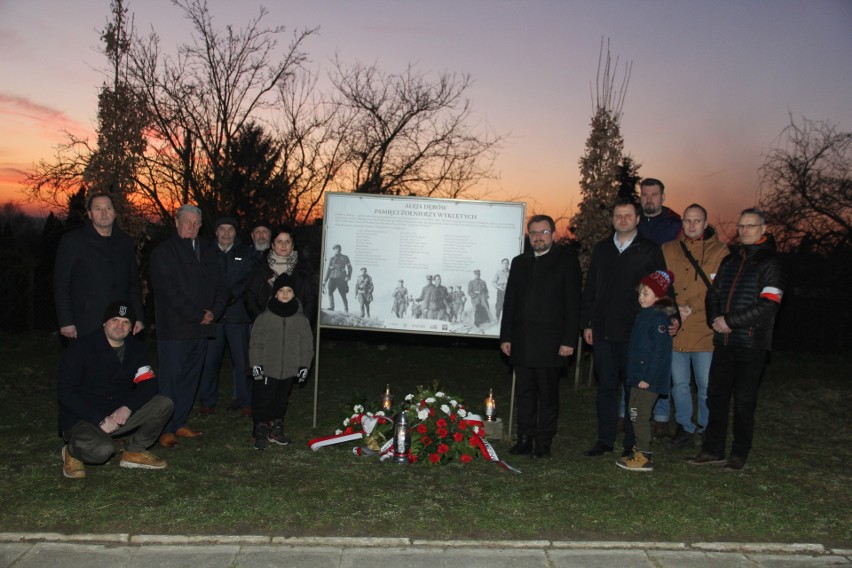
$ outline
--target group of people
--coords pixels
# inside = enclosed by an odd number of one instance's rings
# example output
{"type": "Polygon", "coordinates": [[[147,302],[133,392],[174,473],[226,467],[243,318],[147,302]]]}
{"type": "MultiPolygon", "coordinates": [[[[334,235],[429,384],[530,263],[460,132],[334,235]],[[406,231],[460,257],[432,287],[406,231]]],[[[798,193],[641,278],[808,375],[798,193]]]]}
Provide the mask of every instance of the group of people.
{"type": "MultiPolygon", "coordinates": [[[[672,401],[678,430],[666,445],[672,449],[693,445],[697,432],[702,436],[701,452],[687,460],[692,465],[721,464],[731,472],[744,468],[752,445],[758,387],[772,341],[772,330],[785,288],[779,261],[762,212],[754,207],[741,212],[737,226],[738,241],[729,248],[719,240],[702,205],[688,205],[682,218],[664,205],[664,184],[650,177],[640,183],[641,201],[620,198],[612,208],[613,235],[595,244],[584,284],[577,255],[557,245],[553,218],[538,214],[527,221],[530,250],[502,263],[492,282],[497,293],[494,321],[489,311],[488,286],[477,269],[466,290],[441,285],[441,275],[431,275],[416,302],[430,319],[458,319],[468,300],[476,326],[500,320],[500,349],[513,366],[517,378],[518,432],[510,454],[549,458],[559,416],[559,375],[573,354],[579,332],[593,350],[597,378],[597,441],[583,454],[592,457],[614,452],[621,408],[624,416],[623,452],[616,465],[630,471],[653,471],[652,433],[668,427],[672,401]],[[725,452],[731,396],[734,403],[733,446],[725,452]],[[695,375],[697,412],[693,408],[690,376],[695,375]]],[[[63,236],[56,257],[54,289],[59,331],[70,342],[59,367],[59,431],[65,442],[61,452],[65,477],[84,478],[86,464],[103,464],[115,454],[115,437],[124,442],[120,466],[162,470],[168,463],[147,450],[157,442],[165,449],[204,434],[187,424],[198,392],[202,416],[216,412],[220,369],[226,345],[233,361],[233,410],[252,418],[254,447],[263,451],[269,443],[288,444],[282,423],[293,385],[306,383],[313,356],[319,281],[308,264],[300,261],[290,229],[258,223],[252,229],[252,246],[239,242],[239,223],[233,216],[216,219],[212,243],[200,238],[201,209],[185,204],[176,211],[176,232],[152,251],[150,281],[154,299],[159,373],[156,377],[146,348],[137,335],[146,328],[141,286],[133,240],[118,227],[112,197],[96,193],[88,198],[86,225],[63,236]]],[[[346,311],[352,264],[336,244],[322,285],[333,310],[336,290],[346,311]]],[[[365,267],[354,287],[365,318],[375,287],[365,267]]],[[[411,297],[401,279],[393,293],[393,314],[403,317],[411,297]]]]}
{"type": "Polygon", "coordinates": [[[188,427],[189,418],[198,393],[201,416],[214,413],[218,403],[219,378],[225,346],[229,349],[233,363],[233,410],[252,419],[255,448],[265,449],[267,442],[287,444],[282,423],[292,385],[306,382],[313,355],[312,320],[317,308],[316,277],[308,264],[299,262],[291,229],[259,223],[252,229],[253,246],[243,245],[238,237],[239,223],[234,217],[221,217],[214,222],[212,243],[199,237],[203,213],[195,205],[183,205],[176,213],[176,232],[153,250],[150,263],[150,282],[154,300],[159,373],[156,377],[143,342],[136,337],[145,327],[141,288],[133,240],[117,226],[115,206],[109,194],[92,194],[87,201],[88,218],[83,227],[63,235],[58,249],[54,277],[54,293],[60,332],[69,342],[59,369],[59,431],[66,443],[61,452],[64,476],[71,478],[85,477],[85,464],[104,464],[115,452],[114,437],[124,440],[121,466],[154,469],[166,468],[166,461],[147,451],[157,441],[163,449],[178,446],[182,440],[200,437],[204,432],[188,427]]]}
{"type": "Polygon", "coordinates": [[[574,351],[578,332],[592,348],[597,380],[597,441],[583,453],[591,458],[614,452],[619,426],[623,422],[623,449],[615,464],[628,471],[653,471],[652,437],[667,432],[673,402],[677,429],[665,446],[670,450],[694,445],[696,435],[701,433],[700,453],[686,460],[691,465],[722,464],[725,471],[743,470],[752,446],[757,393],[771,343],[775,316],[781,304],[784,282],[773,238],[767,233],[765,216],[758,208],[743,209],[737,224],[738,241],[727,247],[708,223],[707,209],[698,204],[689,204],[682,217],[663,205],[665,185],[657,179],[647,178],[640,183],[640,202],[630,198],[619,199],[612,208],[613,235],[595,244],[583,287],[576,255],[553,244],[555,224],[549,216],[533,216],[527,224],[530,250],[512,259],[505,295],[499,347],[513,365],[517,381],[517,440],[509,453],[541,458],[550,456],[559,410],[559,376],[574,351]],[[730,453],[725,452],[731,398],[734,404],[733,441],[730,453]],[[697,411],[693,407],[691,377],[695,375],[697,411]]]}

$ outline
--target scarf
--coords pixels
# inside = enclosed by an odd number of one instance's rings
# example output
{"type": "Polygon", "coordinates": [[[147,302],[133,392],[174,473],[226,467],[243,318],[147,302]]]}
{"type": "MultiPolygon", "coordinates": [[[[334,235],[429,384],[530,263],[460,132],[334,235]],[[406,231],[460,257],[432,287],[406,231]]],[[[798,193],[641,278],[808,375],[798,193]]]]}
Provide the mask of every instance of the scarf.
{"type": "Polygon", "coordinates": [[[295,267],[298,262],[298,254],[295,250],[287,257],[283,257],[276,254],[271,248],[268,257],[268,264],[276,276],[284,272],[288,274],[292,274],[295,267]]]}
{"type": "Polygon", "coordinates": [[[273,296],[268,302],[267,306],[270,311],[277,316],[285,318],[293,315],[298,311],[299,305],[298,299],[294,298],[290,301],[285,303],[280,301],[273,296]]]}

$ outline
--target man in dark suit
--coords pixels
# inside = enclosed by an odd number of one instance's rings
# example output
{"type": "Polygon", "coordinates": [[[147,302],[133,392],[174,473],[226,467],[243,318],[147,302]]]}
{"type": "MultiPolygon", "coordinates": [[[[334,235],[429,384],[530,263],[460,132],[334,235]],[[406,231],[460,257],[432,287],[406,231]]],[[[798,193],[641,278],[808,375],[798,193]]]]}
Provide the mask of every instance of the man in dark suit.
{"type": "Polygon", "coordinates": [[[551,442],[556,433],[559,408],[559,375],[573,353],[578,336],[581,289],[581,272],[577,256],[564,248],[553,247],[555,224],[550,216],[536,215],[529,220],[527,227],[531,249],[512,260],[504,299],[500,335],[500,349],[508,357],[517,378],[518,432],[517,443],[508,451],[512,454],[531,454],[532,459],[551,456],[551,442]]]}
{"type": "Polygon", "coordinates": [[[83,227],[67,233],[61,239],[57,253],[54,272],[54,294],[59,331],[64,338],[75,339],[102,328],[100,318],[109,303],[122,299],[129,302],[137,316],[132,333],[136,334],[144,328],[141,286],[136,262],[135,245],[132,239],[116,225],[116,213],[111,195],[96,193],[89,196],[87,203],[88,219],[83,227]]]}
{"type": "MultiPolygon", "coordinates": [[[[647,275],[666,268],[664,257],[658,245],[642,236],[638,229],[640,210],[639,204],[629,198],[619,198],[612,209],[613,235],[598,242],[593,250],[583,292],[581,317],[584,339],[594,350],[594,364],[598,379],[596,403],[598,427],[596,443],[583,454],[587,456],[599,456],[613,451],[617,433],[619,384],[624,385],[627,371],[627,350],[633,325],[640,308],[637,298],[636,285],[647,275]]],[[[624,455],[632,451],[635,441],[631,421],[625,420],[624,455]]],[[[677,320],[669,330],[673,336],[679,324],[677,320]]],[[[622,388],[626,398],[630,389],[622,388]]],[[[669,295],[673,298],[673,292],[669,288],[669,295]]]]}
{"type": "Polygon", "coordinates": [[[227,303],[223,316],[214,324],[216,328],[215,336],[208,343],[199,392],[200,415],[214,414],[218,401],[219,377],[226,344],[229,349],[233,368],[233,402],[230,409],[241,411],[242,416],[251,416],[251,398],[250,371],[248,362],[249,337],[251,321],[245,305],[245,291],[249,276],[255,265],[252,248],[242,244],[237,236],[239,225],[235,217],[225,216],[215,220],[214,229],[216,241],[211,248],[211,253],[215,257],[227,295],[227,303]]]}
{"type": "Polygon", "coordinates": [[[206,242],[197,237],[202,221],[201,209],[193,205],[182,205],[176,214],[177,233],[154,249],[151,258],[151,278],[155,300],[157,344],[160,368],[160,393],[174,400],[174,412],[160,439],[161,446],[169,448],[179,445],[177,437],[194,438],[203,434],[188,427],[186,423],[191,410],[199,383],[209,338],[214,338],[216,333],[214,322],[222,316],[226,302],[226,295],[216,257],[206,242]]]}

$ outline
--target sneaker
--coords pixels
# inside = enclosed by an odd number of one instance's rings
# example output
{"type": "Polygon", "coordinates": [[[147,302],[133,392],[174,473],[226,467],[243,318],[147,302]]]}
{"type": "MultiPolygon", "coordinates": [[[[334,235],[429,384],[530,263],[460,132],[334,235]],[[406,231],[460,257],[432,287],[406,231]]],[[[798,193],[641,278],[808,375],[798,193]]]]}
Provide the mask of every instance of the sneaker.
{"type": "Polygon", "coordinates": [[[268,441],[276,444],[284,446],[290,444],[292,440],[283,434],[283,431],[277,431],[273,429],[267,437],[268,441]]]}
{"type": "Polygon", "coordinates": [[[85,467],[83,462],[71,456],[67,446],[64,446],[61,451],[61,455],[63,462],[63,474],[65,478],[80,479],[85,477],[85,467]]]}
{"type": "Polygon", "coordinates": [[[126,468],[155,469],[163,469],[167,467],[167,462],[164,460],[147,451],[135,452],[123,451],[120,466],[126,468]]]}
{"type": "Polygon", "coordinates": [[[271,429],[267,437],[267,441],[280,445],[287,445],[291,443],[290,439],[283,434],[283,424],[281,420],[275,420],[270,423],[271,429]]]}
{"type": "Polygon", "coordinates": [[[671,440],[666,443],[666,449],[673,450],[694,445],[694,433],[688,432],[680,426],[678,426],[675,436],[671,440]]]}
{"type": "Polygon", "coordinates": [[[255,423],[252,435],[254,440],[254,449],[261,451],[266,450],[268,445],[268,437],[270,433],[270,429],[268,423],[255,423]]]}
{"type": "Polygon", "coordinates": [[[745,468],[746,462],[744,458],[737,456],[730,456],[725,464],[722,469],[722,471],[729,472],[737,472],[741,471],[745,468]]]}
{"type": "Polygon", "coordinates": [[[642,452],[634,449],[631,455],[622,457],[616,460],[616,465],[621,468],[631,471],[645,472],[649,472],[653,471],[653,464],[649,453],[642,452]]]}
{"type": "Polygon", "coordinates": [[[701,451],[697,456],[691,457],[686,459],[685,462],[690,465],[695,465],[699,466],[704,465],[717,465],[727,463],[724,457],[715,455],[705,451],[701,451]]]}

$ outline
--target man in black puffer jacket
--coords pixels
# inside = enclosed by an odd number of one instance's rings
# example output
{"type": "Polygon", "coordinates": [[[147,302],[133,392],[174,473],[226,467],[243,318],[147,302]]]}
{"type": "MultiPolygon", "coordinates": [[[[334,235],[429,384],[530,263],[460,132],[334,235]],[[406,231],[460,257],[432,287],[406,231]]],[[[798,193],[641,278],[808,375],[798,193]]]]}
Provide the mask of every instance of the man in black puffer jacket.
{"type": "Polygon", "coordinates": [[[738,471],[744,468],[752,443],[758,388],[772,342],[772,335],[776,312],[780,307],[784,285],[782,271],[772,236],[765,234],[765,215],[758,208],[748,208],[741,213],[737,228],[740,242],[722,262],[706,302],[708,323],[714,330],[714,350],[710,373],[707,399],[709,418],[701,453],[686,461],[691,464],[700,465],[724,463],[726,471],[738,471]],[[730,400],[733,393],[734,400],[733,444],[729,458],[724,461],[730,400]]]}

